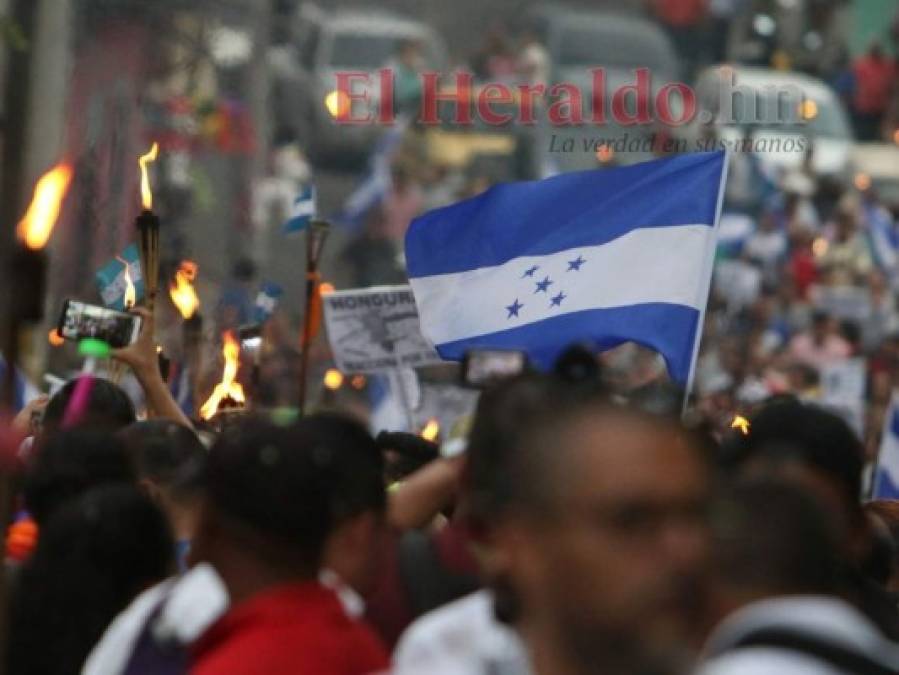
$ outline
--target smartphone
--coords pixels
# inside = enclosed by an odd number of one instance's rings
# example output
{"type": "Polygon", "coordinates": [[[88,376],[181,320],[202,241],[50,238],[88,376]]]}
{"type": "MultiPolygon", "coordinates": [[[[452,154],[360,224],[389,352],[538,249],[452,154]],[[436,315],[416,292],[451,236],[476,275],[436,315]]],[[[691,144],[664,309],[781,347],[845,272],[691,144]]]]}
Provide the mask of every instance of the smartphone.
{"type": "Polygon", "coordinates": [[[503,350],[469,350],[465,355],[462,366],[462,377],[464,384],[473,387],[486,387],[500,380],[517,375],[525,371],[528,365],[527,357],[525,353],[519,351],[503,350]]]}
{"type": "Polygon", "coordinates": [[[93,338],[105,341],[113,348],[125,347],[135,342],[139,336],[142,320],[140,316],[110,309],[73,300],[65,300],[57,329],[59,335],[66,339],[77,341],[86,338],[93,338]]]}

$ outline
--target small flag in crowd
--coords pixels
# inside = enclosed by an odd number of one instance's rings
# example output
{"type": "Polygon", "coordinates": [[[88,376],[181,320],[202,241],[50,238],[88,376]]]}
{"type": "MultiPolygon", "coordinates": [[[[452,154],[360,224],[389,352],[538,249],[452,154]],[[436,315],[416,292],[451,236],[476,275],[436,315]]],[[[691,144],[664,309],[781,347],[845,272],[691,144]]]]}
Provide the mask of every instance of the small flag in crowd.
{"type": "Polygon", "coordinates": [[[316,213],[316,191],[314,186],[310,184],[304,187],[300,194],[294,199],[291,211],[290,218],[286,221],[282,227],[283,234],[298,232],[304,229],[309,225],[316,213]]]}
{"type": "Polygon", "coordinates": [[[872,499],[899,499],[899,395],[894,393],[886,413],[879,452],[873,479],[872,499]]]}
{"type": "Polygon", "coordinates": [[[549,367],[561,351],[573,342],[590,341],[601,351],[631,340],[660,352],[673,379],[682,385],[688,384],[698,345],[702,316],[708,296],[726,168],[725,152],[691,154],[620,168],[572,173],[534,182],[499,185],[474,198],[429,212],[413,221],[406,236],[407,268],[421,319],[422,330],[444,359],[459,360],[471,348],[522,349],[539,365],[549,367]]]}
{"type": "Polygon", "coordinates": [[[395,124],[380,136],[369,159],[368,171],[354,191],[349,196],[344,204],[342,212],[335,218],[338,222],[350,227],[359,227],[365,214],[384,199],[391,187],[391,160],[399,147],[409,123],[407,119],[400,117],[395,124]]]}
{"type": "Polygon", "coordinates": [[[137,245],[133,244],[125,249],[119,257],[108,262],[97,272],[95,278],[99,292],[103,302],[107,307],[121,311],[125,310],[125,295],[127,284],[125,277],[126,267],[122,260],[127,261],[127,268],[136,292],[136,301],[144,298],[144,285],[137,245]]]}
{"type": "Polygon", "coordinates": [[[261,287],[254,304],[254,322],[260,324],[265,322],[274,313],[280,298],[283,293],[283,288],[275,283],[269,282],[264,282],[261,287]]]}
{"type": "Polygon", "coordinates": [[[874,204],[864,206],[865,218],[868,224],[867,231],[871,248],[876,264],[890,279],[897,273],[897,261],[899,261],[899,253],[897,253],[897,244],[892,215],[884,207],[874,204]]]}

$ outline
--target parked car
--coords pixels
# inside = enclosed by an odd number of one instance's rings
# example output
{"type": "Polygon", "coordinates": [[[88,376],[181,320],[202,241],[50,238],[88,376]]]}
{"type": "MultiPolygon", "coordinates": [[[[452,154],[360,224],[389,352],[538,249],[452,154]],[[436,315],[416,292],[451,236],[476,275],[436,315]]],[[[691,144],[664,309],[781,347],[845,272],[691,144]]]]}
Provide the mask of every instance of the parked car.
{"type": "Polygon", "coordinates": [[[812,151],[812,167],[819,176],[848,177],[853,135],[842,103],[832,88],[820,79],[797,73],[758,68],[724,65],[708,68],[700,74],[695,87],[699,109],[695,121],[696,130],[704,121],[704,114],[712,118],[718,136],[732,147],[752,135],[759,160],[772,175],[801,165],[806,155],[805,147],[810,143],[812,151]],[[730,113],[721,109],[723,99],[729,100],[730,113]],[[734,89],[730,90],[731,74],[734,89]]]}
{"type": "MultiPolygon", "coordinates": [[[[446,49],[440,36],[426,24],[397,14],[379,11],[326,11],[304,4],[298,11],[292,33],[291,63],[281,66],[276,83],[275,117],[278,125],[296,135],[314,161],[319,163],[335,161],[355,163],[365,158],[383,129],[376,123],[361,125],[343,125],[336,122],[328,106],[333,99],[337,84],[336,73],[343,71],[365,72],[372,75],[372,85],[369,89],[368,110],[375,113],[380,102],[376,72],[390,64],[404,42],[415,41],[421,48],[425,69],[443,71],[447,62],[446,49]]],[[[352,110],[354,116],[365,116],[364,103],[356,102],[352,110]]]]}
{"type": "Polygon", "coordinates": [[[853,147],[851,155],[854,174],[853,181],[856,187],[861,190],[873,189],[881,201],[895,211],[899,211],[899,147],[893,144],[885,143],[859,143],[853,147]]]}
{"type": "MultiPolygon", "coordinates": [[[[647,141],[658,128],[655,124],[626,126],[614,122],[610,117],[612,93],[622,86],[635,84],[637,68],[648,68],[651,75],[649,108],[652,115],[656,93],[664,86],[678,80],[681,70],[677,55],[666,33],[655,23],[638,14],[615,11],[588,11],[560,9],[557,5],[538,8],[530,14],[530,20],[548,51],[551,63],[551,84],[566,82],[576,85],[583,93],[586,123],[578,127],[553,127],[547,124],[543,129],[542,150],[563,147],[567,139],[573,139],[575,151],[553,154],[549,158],[556,170],[565,171],[592,168],[599,164],[595,153],[585,149],[599,139],[611,141],[626,139],[641,148],[618,153],[613,163],[633,163],[650,159],[653,155],[647,141]],[[601,126],[589,122],[592,102],[593,68],[604,68],[605,80],[607,122],[601,126]]],[[[627,110],[632,113],[636,110],[636,98],[631,96],[626,105],[627,110]]]]}

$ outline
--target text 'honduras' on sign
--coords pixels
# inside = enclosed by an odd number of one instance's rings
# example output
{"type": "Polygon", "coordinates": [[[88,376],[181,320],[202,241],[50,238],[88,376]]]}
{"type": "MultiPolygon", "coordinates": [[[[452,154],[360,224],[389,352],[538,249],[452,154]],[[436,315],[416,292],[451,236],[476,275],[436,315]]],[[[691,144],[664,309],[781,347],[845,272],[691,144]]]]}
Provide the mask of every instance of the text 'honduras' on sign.
{"type": "Polygon", "coordinates": [[[631,340],[660,352],[674,381],[686,385],[697,347],[701,316],[707,301],[726,169],[725,152],[691,154],[620,168],[569,173],[534,182],[497,185],[477,197],[427,213],[412,222],[405,240],[407,267],[421,319],[422,330],[444,359],[457,360],[470,348],[522,349],[539,365],[548,367],[560,352],[572,342],[591,342],[600,351],[631,340]]]}

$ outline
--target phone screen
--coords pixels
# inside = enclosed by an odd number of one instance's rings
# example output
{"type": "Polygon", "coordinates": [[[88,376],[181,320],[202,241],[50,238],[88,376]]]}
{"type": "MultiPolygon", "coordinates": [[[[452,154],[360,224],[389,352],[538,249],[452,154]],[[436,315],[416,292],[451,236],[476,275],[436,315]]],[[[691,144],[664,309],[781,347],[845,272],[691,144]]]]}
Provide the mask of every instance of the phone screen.
{"type": "Polygon", "coordinates": [[[126,347],[136,341],[139,334],[142,320],[139,316],[113,310],[73,300],[66,300],[58,327],[58,332],[63,338],[76,341],[86,338],[96,338],[104,341],[114,348],[126,347]]]}
{"type": "Polygon", "coordinates": [[[515,351],[485,350],[483,351],[470,351],[465,355],[464,368],[464,380],[466,384],[476,387],[486,386],[499,380],[519,374],[524,371],[527,365],[527,359],[524,353],[515,351]]]}

